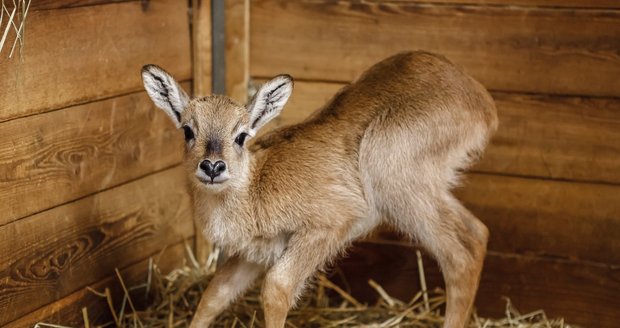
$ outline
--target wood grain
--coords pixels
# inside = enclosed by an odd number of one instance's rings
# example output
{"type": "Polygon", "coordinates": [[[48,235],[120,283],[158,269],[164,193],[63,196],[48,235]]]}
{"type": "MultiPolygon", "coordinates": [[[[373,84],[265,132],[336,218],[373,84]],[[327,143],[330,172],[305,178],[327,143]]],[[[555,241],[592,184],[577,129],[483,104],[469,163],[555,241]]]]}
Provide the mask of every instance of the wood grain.
{"type": "Polygon", "coordinates": [[[193,67],[193,94],[196,98],[212,94],[212,49],[211,16],[211,0],[192,0],[192,42],[193,51],[192,55],[193,67]]]}
{"type": "Polygon", "coordinates": [[[540,96],[493,93],[499,111],[500,127],[482,161],[474,170],[556,179],[562,179],[589,182],[620,184],[620,98],[585,98],[540,96]]]}
{"type": "Polygon", "coordinates": [[[390,3],[371,3],[352,1],[303,1],[261,0],[252,3],[251,18],[251,76],[268,77],[281,73],[289,73],[298,79],[328,81],[350,81],[372,64],[399,51],[421,49],[440,53],[462,66],[487,87],[494,90],[577,95],[620,96],[620,55],[620,11],[598,10],[555,10],[539,8],[450,5],[432,5],[406,2],[390,3]]]}
{"type": "MultiPolygon", "coordinates": [[[[615,0],[425,0],[389,0],[389,2],[399,2],[409,3],[413,2],[424,3],[431,3],[435,4],[440,3],[450,4],[477,5],[481,4],[499,6],[533,6],[555,8],[597,8],[601,9],[620,8],[620,3],[615,0]]],[[[371,2],[388,2],[384,0],[367,0],[371,2]]]]}
{"type": "Polygon", "coordinates": [[[617,251],[620,246],[620,186],[579,183],[478,174],[470,174],[466,177],[465,185],[457,190],[457,195],[473,213],[487,225],[490,231],[489,249],[510,253],[547,255],[559,258],[578,259],[620,265],[620,255],[617,251]]]}
{"type": "MultiPolygon", "coordinates": [[[[181,162],[184,149],[182,133],[177,131],[166,115],[154,106],[145,92],[140,92],[0,123],[0,214],[0,225],[4,225],[23,217],[128,181],[181,162]]],[[[183,88],[188,88],[190,83],[183,83],[183,88]]]]}
{"type": "Polygon", "coordinates": [[[185,183],[186,175],[182,167],[178,166],[135,181],[26,218],[11,224],[0,227],[0,312],[0,326],[40,307],[62,298],[85,286],[111,275],[116,267],[124,267],[141,260],[165,246],[176,243],[193,235],[190,202],[185,183]]]}
{"type": "MultiPolygon", "coordinates": [[[[482,160],[473,170],[483,172],[566,180],[601,183],[620,184],[620,100],[613,98],[592,98],[526,95],[495,92],[493,94],[498,108],[500,123],[499,129],[486,151],[482,160]]],[[[292,95],[282,114],[271,123],[270,128],[300,122],[326,103],[344,84],[297,81],[292,95]]],[[[257,84],[266,81],[262,79],[254,79],[257,84]]]]}
{"type": "Polygon", "coordinates": [[[142,86],[140,70],[144,64],[155,63],[167,69],[179,80],[191,79],[189,27],[186,2],[173,0],[150,1],[145,11],[139,1],[125,2],[94,6],[83,6],[74,8],[34,11],[29,14],[25,37],[25,44],[21,51],[11,59],[3,58],[0,62],[0,89],[3,95],[0,99],[0,121],[43,112],[75,104],[140,90],[142,86]]]}
{"type": "MultiPolygon", "coordinates": [[[[567,323],[593,327],[609,328],[616,327],[620,319],[620,301],[617,296],[620,289],[620,267],[593,265],[576,261],[566,261],[543,257],[521,256],[493,252],[487,255],[476,303],[477,312],[483,316],[504,317],[505,302],[501,298],[507,296],[522,314],[543,308],[549,317],[564,317],[567,323]]],[[[336,267],[346,276],[347,283],[342,286],[348,286],[353,295],[359,299],[372,303],[377,299],[377,294],[367,283],[368,279],[374,279],[391,295],[407,302],[420,290],[416,255],[413,248],[396,245],[365,243],[357,243],[336,267]]],[[[424,265],[427,287],[432,288],[443,285],[442,277],[435,262],[425,258],[424,265]]],[[[334,274],[332,278],[337,281],[339,275],[334,274]]]]}
{"type": "MultiPolygon", "coordinates": [[[[33,327],[37,323],[41,322],[73,327],[79,327],[84,325],[82,314],[82,308],[86,307],[88,312],[90,324],[102,324],[113,320],[104,299],[94,294],[85,288],[81,289],[63,298],[43,307],[7,324],[5,328],[33,327]]],[[[157,265],[163,274],[181,266],[186,254],[184,243],[182,242],[166,248],[163,252],[159,251],[149,255],[157,265]]],[[[123,280],[128,288],[145,283],[147,279],[149,263],[146,259],[120,270],[123,280]]],[[[115,274],[88,286],[97,291],[102,292],[109,287],[113,299],[113,303],[118,311],[122,302],[123,290],[115,274]]],[[[144,296],[143,290],[139,290],[140,294],[133,294],[131,299],[135,302],[140,301],[144,296]]]]}
{"type": "Polygon", "coordinates": [[[228,96],[243,104],[247,103],[248,93],[249,71],[249,54],[250,4],[249,0],[226,0],[226,67],[226,89],[228,96]]]}
{"type": "MultiPolygon", "coordinates": [[[[620,8],[620,3],[615,0],[508,0],[510,1],[502,0],[425,0],[365,0],[369,2],[385,3],[388,2],[398,2],[411,3],[413,2],[435,4],[439,3],[471,5],[472,4],[481,4],[499,6],[534,6],[556,8],[596,8],[605,9],[620,8]]],[[[133,0],[41,0],[36,2],[31,3],[30,10],[44,10],[96,5],[123,2],[143,2],[146,7],[151,1],[133,0]]],[[[10,10],[12,7],[12,3],[5,3],[10,10]]]]}
{"type": "MultiPolygon", "coordinates": [[[[36,1],[31,1],[29,9],[29,13],[36,11],[42,10],[63,9],[74,8],[79,7],[101,5],[114,3],[127,2],[133,1],[134,2],[139,2],[142,0],[40,0],[36,1]]],[[[10,10],[14,9],[13,1],[5,1],[6,7],[10,10]]],[[[149,1],[142,1],[146,3],[147,5],[149,1]]]]}

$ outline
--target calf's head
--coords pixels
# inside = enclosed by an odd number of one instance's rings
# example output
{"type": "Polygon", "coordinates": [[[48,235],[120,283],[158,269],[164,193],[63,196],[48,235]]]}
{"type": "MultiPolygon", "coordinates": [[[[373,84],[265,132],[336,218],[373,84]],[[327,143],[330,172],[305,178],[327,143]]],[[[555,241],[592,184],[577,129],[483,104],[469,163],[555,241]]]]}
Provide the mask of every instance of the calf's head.
{"type": "Polygon", "coordinates": [[[247,141],[256,135],[257,131],[281,112],[293,89],[293,81],[289,75],[280,75],[263,85],[250,102],[244,107],[225,96],[214,95],[201,98],[191,99],[175,80],[164,70],[154,65],[145,65],[142,70],[142,77],[146,91],[157,107],[163,110],[179,129],[183,130],[186,146],[185,164],[192,182],[195,186],[211,192],[220,192],[230,187],[240,187],[249,180],[249,168],[251,153],[246,149],[247,141]]]}

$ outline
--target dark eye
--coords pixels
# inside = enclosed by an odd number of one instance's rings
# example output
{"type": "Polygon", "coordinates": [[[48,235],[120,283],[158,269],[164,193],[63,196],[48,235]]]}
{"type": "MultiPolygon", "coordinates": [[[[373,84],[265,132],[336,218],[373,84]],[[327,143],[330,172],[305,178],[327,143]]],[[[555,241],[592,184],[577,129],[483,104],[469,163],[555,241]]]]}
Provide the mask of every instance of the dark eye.
{"type": "Polygon", "coordinates": [[[194,134],[192,130],[189,126],[183,126],[184,134],[186,143],[194,139],[194,134]]]}
{"type": "Polygon", "coordinates": [[[235,143],[242,147],[243,146],[246,139],[248,135],[247,133],[243,132],[242,131],[235,139],[235,143]]]}

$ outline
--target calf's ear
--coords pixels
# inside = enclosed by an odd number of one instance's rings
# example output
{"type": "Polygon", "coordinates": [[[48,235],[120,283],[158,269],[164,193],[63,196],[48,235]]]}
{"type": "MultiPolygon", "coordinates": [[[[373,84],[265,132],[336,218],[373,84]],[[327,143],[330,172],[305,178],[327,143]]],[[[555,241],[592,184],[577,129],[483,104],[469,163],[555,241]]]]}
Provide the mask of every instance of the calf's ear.
{"type": "Polygon", "coordinates": [[[164,111],[168,115],[178,128],[181,127],[181,114],[189,102],[189,98],[187,94],[173,77],[160,67],[152,65],[145,65],[142,69],[142,77],[145,89],[156,106],[164,111]]]}

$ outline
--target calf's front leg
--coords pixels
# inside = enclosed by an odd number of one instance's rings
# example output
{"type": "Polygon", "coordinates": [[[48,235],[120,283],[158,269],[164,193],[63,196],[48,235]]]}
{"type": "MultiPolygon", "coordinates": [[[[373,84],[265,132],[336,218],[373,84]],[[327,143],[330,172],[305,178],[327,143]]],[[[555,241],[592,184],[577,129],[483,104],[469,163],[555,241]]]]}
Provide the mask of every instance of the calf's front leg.
{"type": "Polygon", "coordinates": [[[262,292],[262,299],[266,324],[266,328],[279,328],[284,327],[288,312],[302,292],[306,281],[329,260],[335,256],[344,245],[341,238],[336,233],[325,231],[298,233],[291,238],[287,250],[283,255],[266,274],[262,292]]]}
{"type": "Polygon", "coordinates": [[[216,272],[213,278],[202,296],[194,317],[189,328],[203,328],[208,327],[223,310],[237,297],[248,289],[260,274],[263,270],[263,267],[257,264],[249,262],[237,257],[232,257],[220,268],[216,272]]]}

